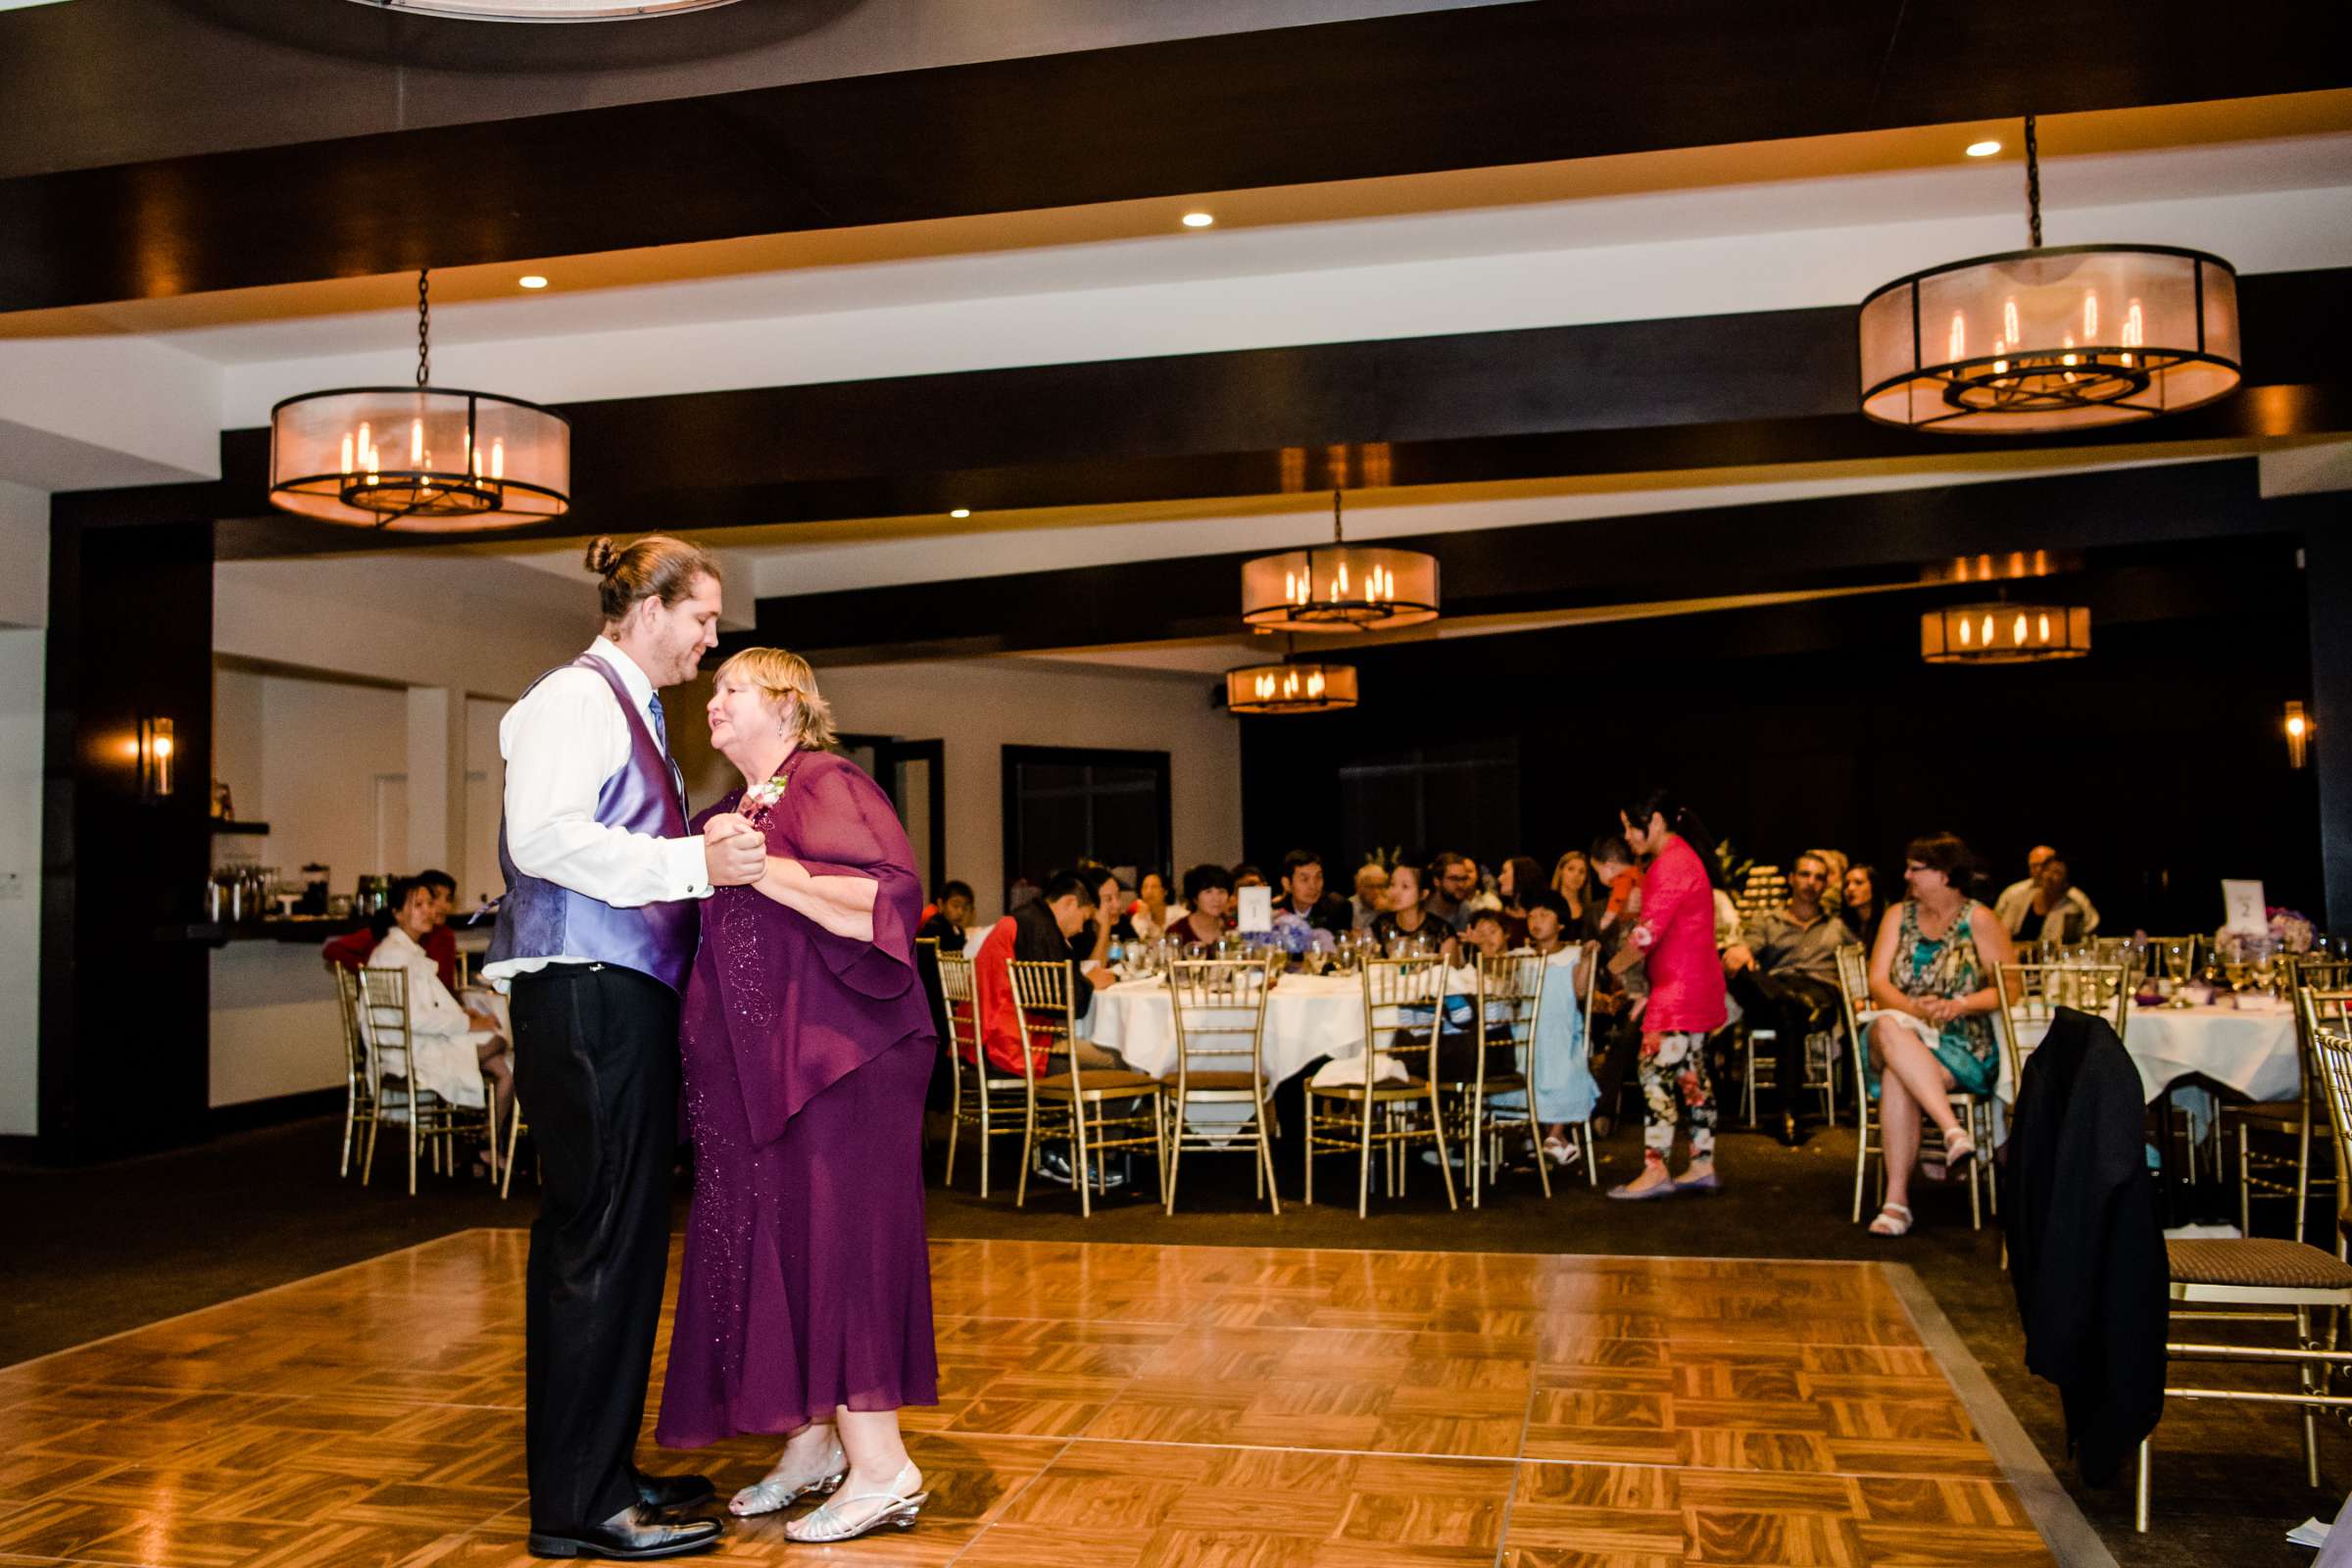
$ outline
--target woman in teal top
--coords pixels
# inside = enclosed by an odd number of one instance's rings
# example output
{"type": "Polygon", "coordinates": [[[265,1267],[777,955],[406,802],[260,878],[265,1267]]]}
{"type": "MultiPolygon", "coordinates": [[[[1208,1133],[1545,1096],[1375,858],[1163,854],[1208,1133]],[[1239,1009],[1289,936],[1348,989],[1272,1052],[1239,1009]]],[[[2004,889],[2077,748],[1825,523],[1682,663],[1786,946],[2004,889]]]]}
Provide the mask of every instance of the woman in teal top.
{"type": "Polygon", "coordinates": [[[1947,1099],[1956,1090],[1981,1097],[1994,1092],[1998,1049],[1992,1019],[2000,1001],[1992,980],[1997,964],[2015,961],[2011,940],[1990,911],[1966,896],[1961,887],[1972,858],[1964,842],[1947,833],[1914,839],[1906,848],[1905,881],[1909,897],[1882,922],[1871,960],[1870,989],[1874,1007],[1860,1017],[1867,1031],[1870,1091],[1880,1101],[1886,1174],[1886,1202],[1869,1228],[1874,1235],[1901,1236],[1912,1224],[1907,1193],[1923,1140],[1923,1121],[1932,1121],[1942,1134],[1948,1170],[1960,1175],[1978,1152],[1947,1099]]]}

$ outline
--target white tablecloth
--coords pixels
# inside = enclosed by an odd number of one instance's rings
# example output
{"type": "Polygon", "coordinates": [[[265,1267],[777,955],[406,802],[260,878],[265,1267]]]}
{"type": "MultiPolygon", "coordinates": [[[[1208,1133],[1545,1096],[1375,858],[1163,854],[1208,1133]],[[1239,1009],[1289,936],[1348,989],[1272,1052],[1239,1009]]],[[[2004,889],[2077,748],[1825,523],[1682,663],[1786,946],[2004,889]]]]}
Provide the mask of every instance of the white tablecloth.
{"type": "MultiPolygon", "coordinates": [[[[2174,1082],[2196,1074],[2258,1102],[2292,1100],[2298,1089],[2297,1041],[2291,1010],[2281,1004],[2274,1011],[2221,1007],[2132,1008],[2124,1042],[2140,1075],[2146,1100],[2154,1102],[2174,1082]]],[[[2006,1052],[2002,1054],[1999,1095],[2005,1101],[2015,1098],[2006,1052]]]]}
{"type": "MultiPolygon", "coordinates": [[[[1361,983],[1353,978],[1296,974],[1283,976],[1270,993],[1262,1047],[1267,1079],[1280,1083],[1320,1057],[1359,1054],[1364,1037],[1361,983]]],[[[1091,1015],[1093,1042],[1119,1053],[1136,1070],[1162,1076],[1175,1070],[1177,1053],[1172,1003],[1164,981],[1128,981],[1096,991],[1091,1015]]]]}

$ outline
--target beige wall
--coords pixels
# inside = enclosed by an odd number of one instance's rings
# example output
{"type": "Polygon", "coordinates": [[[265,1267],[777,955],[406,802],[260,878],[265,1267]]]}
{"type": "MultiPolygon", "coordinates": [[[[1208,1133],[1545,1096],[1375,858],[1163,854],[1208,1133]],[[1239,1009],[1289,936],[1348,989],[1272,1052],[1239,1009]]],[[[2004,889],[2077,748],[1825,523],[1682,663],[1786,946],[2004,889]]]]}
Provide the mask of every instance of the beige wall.
{"type": "MultiPolygon", "coordinates": [[[[1206,677],[1109,671],[1018,660],[974,660],[820,670],[819,681],[842,730],[946,741],[948,874],[973,884],[984,919],[999,913],[1004,888],[1001,747],[1007,744],[1158,750],[1170,753],[1173,852],[1178,867],[1207,859],[1230,864],[1242,854],[1238,723],[1208,707],[1206,677]]],[[[709,694],[708,679],[665,696],[673,740],[697,809],[742,781],[728,763],[710,751],[700,713],[709,694]]]]}

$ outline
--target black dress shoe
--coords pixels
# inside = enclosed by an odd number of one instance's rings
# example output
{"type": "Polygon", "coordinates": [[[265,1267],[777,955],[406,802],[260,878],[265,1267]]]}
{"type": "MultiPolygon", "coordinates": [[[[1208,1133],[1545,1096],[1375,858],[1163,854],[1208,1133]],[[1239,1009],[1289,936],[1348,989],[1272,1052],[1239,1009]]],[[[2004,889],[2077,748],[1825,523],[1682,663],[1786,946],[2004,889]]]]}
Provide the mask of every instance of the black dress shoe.
{"type": "Polygon", "coordinates": [[[715,1520],[672,1521],[646,1521],[632,1508],[599,1525],[564,1533],[529,1533],[527,1547],[534,1556],[560,1558],[587,1557],[628,1561],[661,1559],[710,1550],[718,1544],[723,1527],[715,1520]]]}
{"type": "Polygon", "coordinates": [[[1791,1149],[1801,1147],[1808,1139],[1811,1133],[1797,1119],[1793,1113],[1785,1111],[1775,1137],[1782,1147],[1791,1149]]]}
{"type": "Polygon", "coordinates": [[[714,1486],[709,1478],[698,1474],[659,1476],[631,1469],[639,1504],[650,1511],[687,1508],[710,1499],[714,1496],[714,1486]]]}

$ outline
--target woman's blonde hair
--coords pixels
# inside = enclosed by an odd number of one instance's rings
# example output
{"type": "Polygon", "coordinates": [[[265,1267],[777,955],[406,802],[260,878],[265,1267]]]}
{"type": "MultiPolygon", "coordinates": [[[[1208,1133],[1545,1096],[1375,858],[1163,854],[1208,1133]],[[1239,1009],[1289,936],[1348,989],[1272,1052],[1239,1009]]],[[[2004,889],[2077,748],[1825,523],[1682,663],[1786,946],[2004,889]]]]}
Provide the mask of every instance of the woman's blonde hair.
{"type": "Polygon", "coordinates": [[[748,648],[729,657],[714,673],[714,684],[731,676],[765,693],[772,700],[793,699],[797,746],[814,749],[830,748],[837,739],[830,704],[819,694],[811,664],[801,656],[776,648],[748,648]]]}

